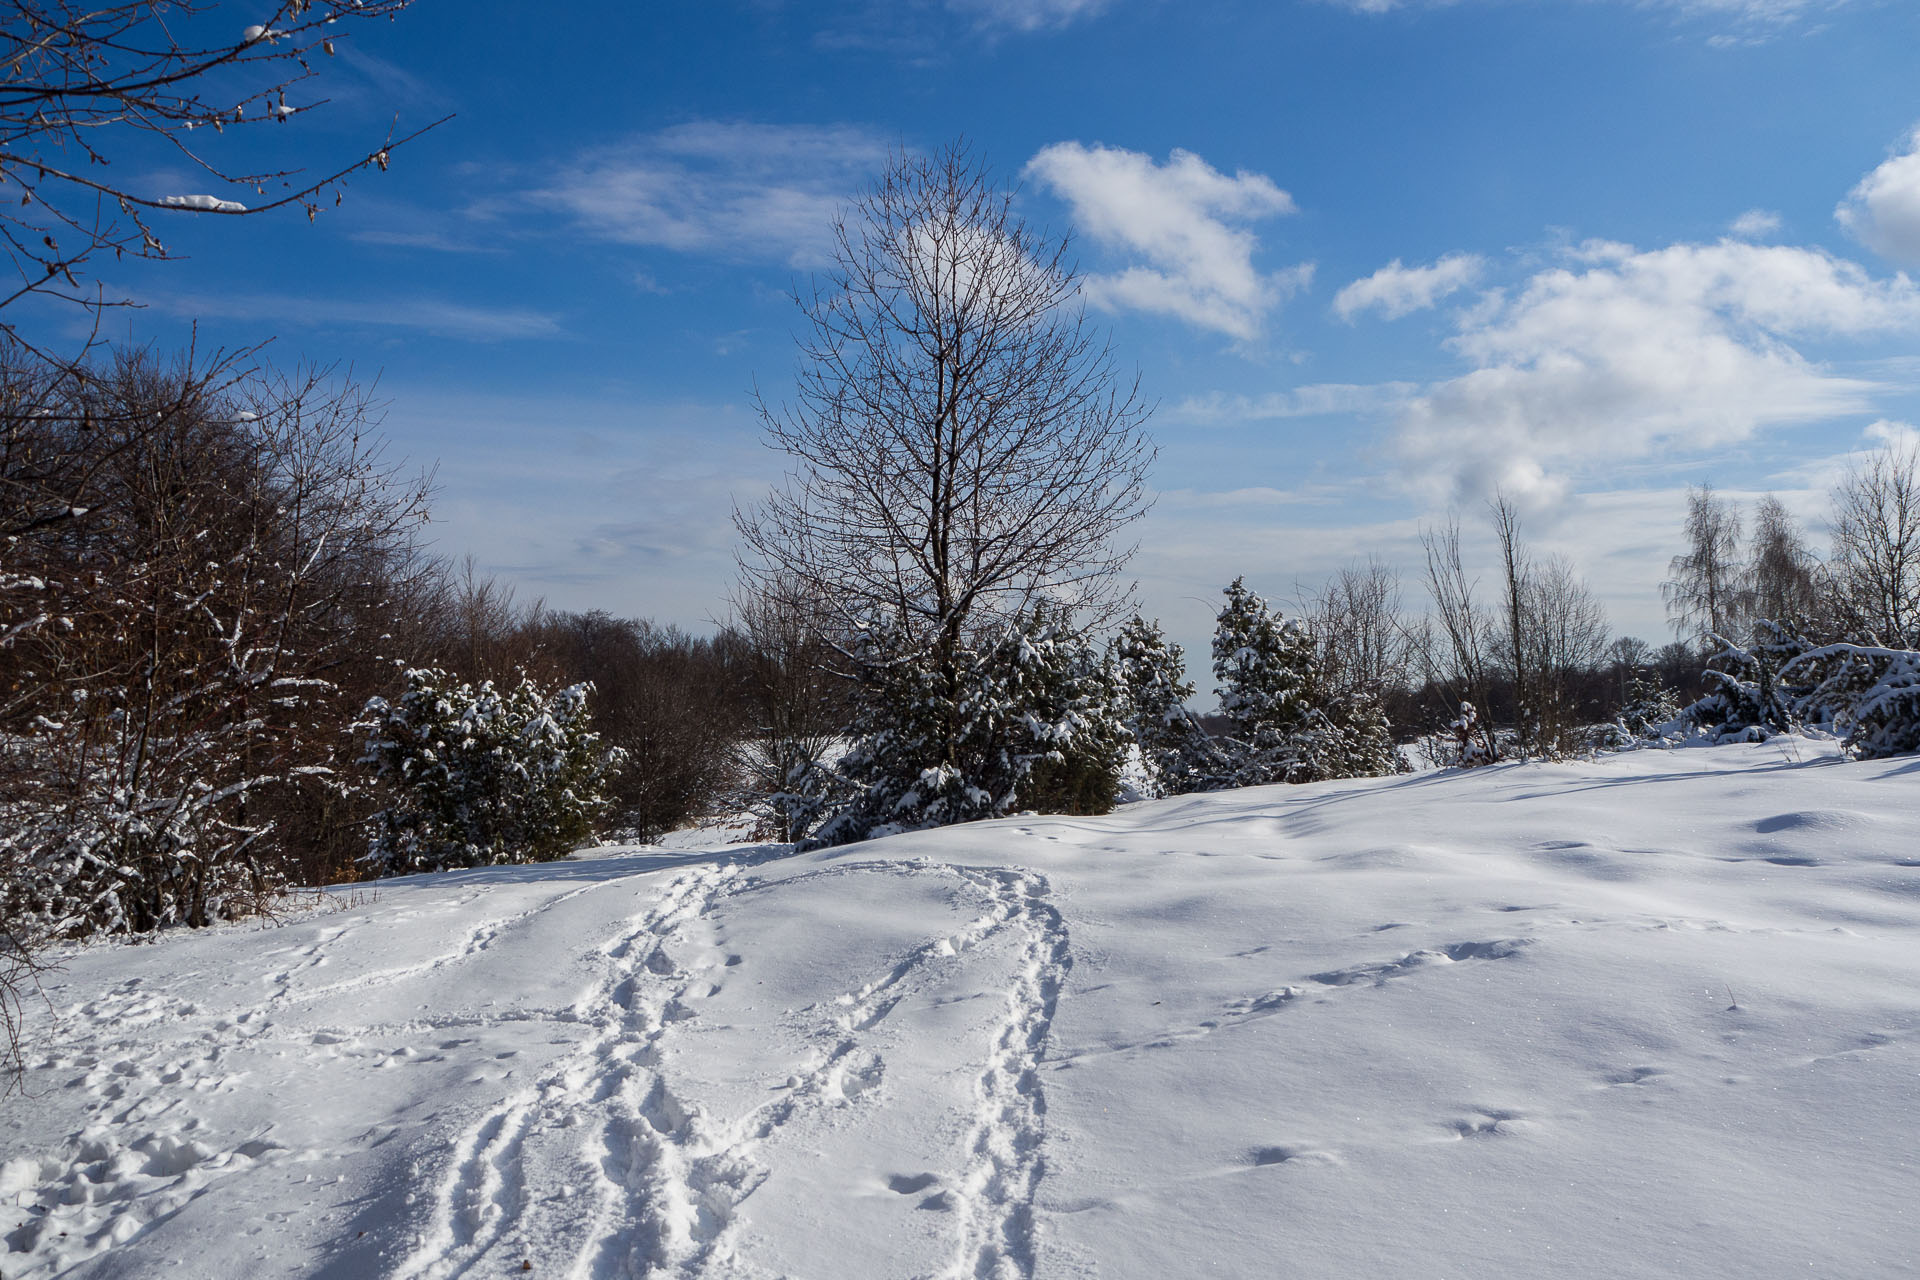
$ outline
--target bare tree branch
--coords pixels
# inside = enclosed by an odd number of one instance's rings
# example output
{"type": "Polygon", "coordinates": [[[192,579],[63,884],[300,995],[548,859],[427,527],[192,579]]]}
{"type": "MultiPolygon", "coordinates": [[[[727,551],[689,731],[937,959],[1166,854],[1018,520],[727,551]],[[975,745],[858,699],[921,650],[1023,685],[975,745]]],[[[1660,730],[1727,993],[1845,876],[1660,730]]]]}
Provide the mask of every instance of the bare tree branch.
{"type": "MultiPolygon", "coordinates": [[[[0,297],[0,310],[32,294],[51,295],[95,310],[118,304],[82,284],[91,260],[102,254],[162,260],[171,256],[156,232],[160,216],[191,212],[244,217],[296,204],[311,217],[341,199],[341,181],[364,168],[386,169],[392,151],[445,120],[402,134],[395,128],[362,155],[321,171],[230,164],[216,157],[224,132],[286,121],[325,104],[325,99],[300,100],[296,90],[317,75],[315,60],[331,57],[348,24],[393,18],[413,0],[275,0],[249,23],[215,0],[120,0],[94,8],[67,0],[0,0],[0,249],[20,283],[0,297]],[[179,192],[140,190],[113,166],[156,142],[207,190],[179,192]]],[[[0,320],[0,332],[18,336],[13,325],[0,320]]]]}

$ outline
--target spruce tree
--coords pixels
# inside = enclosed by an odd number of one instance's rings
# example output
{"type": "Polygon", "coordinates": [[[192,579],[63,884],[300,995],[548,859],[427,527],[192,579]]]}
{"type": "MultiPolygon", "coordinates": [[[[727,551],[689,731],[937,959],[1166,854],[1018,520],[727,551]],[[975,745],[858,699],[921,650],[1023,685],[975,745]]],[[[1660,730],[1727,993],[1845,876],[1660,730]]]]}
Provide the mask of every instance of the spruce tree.
{"type": "Polygon", "coordinates": [[[1307,744],[1301,740],[1313,726],[1314,651],[1310,637],[1297,622],[1280,617],[1238,577],[1224,592],[1228,600],[1218,615],[1213,647],[1213,671],[1218,682],[1221,709],[1232,727],[1225,745],[1233,785],[1244,786],[1298,780],[1304,771],[1307,744]]]}
{"type": "Polygon", "coordinates": [[[1185,679],[1184,653],[1178,645],[1169,643],[1159,625],[1136,614],[1109,643],[1108,657],[1122,702],[1122,717],[1139,748],[1152,788],[1160,795],[1180,794],[1217,787],[1225,768],[1221,753],[1185,706],[1185,700],[1194,694],[1194,685],[1185,679]]]}

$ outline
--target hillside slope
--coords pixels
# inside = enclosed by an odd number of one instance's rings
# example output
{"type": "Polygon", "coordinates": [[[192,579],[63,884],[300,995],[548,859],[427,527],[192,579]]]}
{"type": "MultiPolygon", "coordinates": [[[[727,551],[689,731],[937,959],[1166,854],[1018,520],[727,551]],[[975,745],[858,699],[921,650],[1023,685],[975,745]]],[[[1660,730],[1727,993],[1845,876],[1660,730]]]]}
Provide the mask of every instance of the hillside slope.
{"type": "Polygon", "coordinates": [[[784,859],[773,849],[611,850],[561,863],[389,881],[277,927],[244,927],[77,953],[48,983],[27,1095],[0,1102],[0,1276],[317,1276],[1112,1277],[1893,1276],[1920,1273],[1920,838],[1920,762],[1841,763],[1817,743],[1790,742],[1167,799],[1096,819],[1015,818],[784,859]]]}

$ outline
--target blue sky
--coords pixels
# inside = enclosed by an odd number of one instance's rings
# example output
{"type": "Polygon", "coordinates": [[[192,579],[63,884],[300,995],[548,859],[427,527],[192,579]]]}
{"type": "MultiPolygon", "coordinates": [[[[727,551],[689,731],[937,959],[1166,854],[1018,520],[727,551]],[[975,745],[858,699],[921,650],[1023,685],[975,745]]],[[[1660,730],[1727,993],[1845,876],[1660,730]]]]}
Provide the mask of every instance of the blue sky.
{"type": "MultiPolygon", "coordinates": [[[[1139,527],[1141,599],[1202,666],[1217,589],[1237,574],[1280,600],[1369,552],[1401,565],[1417,606],[1418,527],[1456,509],[1472,533],[1494,485],[1522,499],[1537,549],[1569,555],[1600,593],[1620,631],[1666,640],[1656,586],[1676,546],[1685,485],[1707,479],[1738,497],[1776,490],[1823,541],[1825,498],[1848,452],[1906,436],[1920,412],[1920,241],[1920,6],[1905,0],[722,0],[549,9],[422,0],[392,25],[353,34],[316,83],[329,105],[255,137],[313,164],[451,111],[455,118],[347,187],[345,204],[317,220],[180,215],[163,228],[184,263],[114,265],[105,280],[145,305],[114,320],[116,334],[175,346],[196,320],[202,345],[273,339],[274,360],[340,363],[379,383],[395,452],[439,467],[437,542],[562,608],[598,607],[698,626],[721,613],[732,577],[730,504],[752,502],[779,472],[749,405],[756,384],[777,399],[794,367],[792,290],[821,259],[828,218],[898,147],[927,148],[962,135],[1021,190],[1024,216],[1074,236],[1092,313],[1156,401],[1158,505],[1139,527]]],[[[156,194],[189,181],[154,168],[156,194]]]]}

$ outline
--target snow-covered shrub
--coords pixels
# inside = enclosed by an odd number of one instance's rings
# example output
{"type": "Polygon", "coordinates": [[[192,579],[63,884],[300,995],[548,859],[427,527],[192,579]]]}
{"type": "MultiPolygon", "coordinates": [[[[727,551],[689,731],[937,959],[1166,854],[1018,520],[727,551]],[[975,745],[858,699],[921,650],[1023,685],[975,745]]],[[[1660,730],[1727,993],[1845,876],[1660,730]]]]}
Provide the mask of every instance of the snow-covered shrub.
{"type": "Polygon", "coordinates": [[[1223,755],[1184,704],[1195,688],[1185,677],[1184,656],[1180,646],[1168,642],[1158,624],[1136,614],[1109,643],[1107,657],[1122,703],[1121,717],[1138,745],[1151,791],[1162,796],[1214,789],[1227,768],[1223,755]]]}
{"type": "Polygon", "coordinates": [[[127,352],[91,365],[54,366],[0,343],[0,433],[7,442],[0,484],[0,910],[17,935],[77,937],[209,924],[262,907],[291,869],[330,869],[315,857],[311,800],[318,798],[360,821],[367,811],[341,769],[350,724],[392,631],[393,599],[423,572],[414,542],[427,491],[381,463],[363,391],[312,372],[287,377],[127,352]]]}
{"type": "Polygon", "coordinates": [[[1580,732],[1584,750],[1609,752],[1634,750],[1641,747],[1666,744],[1682,708],[1678,696],[1652,672],[1639,671],[1629,679],[1623,700],[1611,720],[1585,726],[1580,732]]]}
{"type": "Polygon", "coordinates": [[[576,685],[548,693],[526,678],[510,689],[459,682],[438,669],[418,668],[406,671],[406,691],[395,703],[378,697],[368,702],[358,727],[367,737],[363,762],[395,795],[394,803],[374,816],[367,861],[377,873],[387,875],[559,858],[590,837],[596,822],[608,809],[604,786],[620,759],[618,751],[603,749],[588,724],[588,685],[576,685]]]}
{"type": "Polygon", "coordinates": [[[1661,728],[1678,717],[1682,709],[1678,695],[1654,674],[1642,672],[1634,675],[1627,685],[1625,699],[1616,718],[1623,733],[1631,739],[1647,739],[1657,736],[1661,728]]]}
{"type": "Polygon", "coordinates": [[[1799,692],[1796,703],[1797,718],[1803,723],[1824,725],[1841,735],[1846,752],[1856,758],[1877,758],[1920,750],[1920,652],[1840,643],[1809,650],[1795,658],[1781,674],[1799,692]]]}
{"type": "Polygon", "coordinates": [[[1472,702],[1462,701],[1458,715],[1448,724],[1447,731],[1452,741],[1452,765],[1464,768],[1491,763],[1497,758],[1487,747],[1480,731],[1479,712],[1472,702]]]}
{"type": "Polygon", "coordinates": [[[755,819],[750,838],[787,843],[804,842],[845,796],[836,764],[846,749],[838,739],[771,737],[745,739],[736,745],[735,757],[741,781],[729,800],[755,819]]]}
{"type": "Polygon", "coordinates": [[[860,678],[854,701],[853,745],[834,770],[845,800],[814,836],[816,845],[840,844],[905,831],[1004,816],[1027,803],[1065,803],[1103,810],[1112,805],[1127,741],[1108,681],[1086,642],[1062,611],[1042,604],[1006,632],[972,644],[957,642],[951,666],[908,643],[891,627],[871,625],[857,638],[853,655],[860,678]],[[956,679],[941,675],[942,668],[960,673],[956,679]]]}
{"type": "Polygon", "coordinates": [[[43,721],[41,734],[9,739],[0,749],[13,788],[0,810],[0,861],[9,871],[0,882],[0,914],[22,937],[80,938],[103,934],[141,933],[172,924],[204,925],[253,913],[282,886],[280,876],[249,854],[267,826],[248,819],[244,796],[271,779],[237,770],[232,756],[242,744],[230,725],[191,726],[174,717],[142,718],[112,711],[93,718],[78,710],[66,722],[43,721]]]}
{"type": "Polygon", "coordinates": [[[1355,691],[1342,697],[1330,698],[1311,710],[1309,728],[1300,736],[1301,762],[1293,780],[1306,781],[1381,776],[1407,772],[1411,768],[1394,743],[1390,722],[1379,700],[1365,691],[1355,691]]]}
{"type": "Polygon", "coordinates": [[[1717,743],[1763,741],[1800,723],[1798,703],[1805,690],[1782,678],[1788,666],[1815,646],[1786,626],[1763,618],[1753,624],[1751,641],[1745,647],[1715,636],[1721,647],[1703,674],[1710,692],[1682,710],[1672,727],[1676,733],[1689,734],[1717,743]]]}

